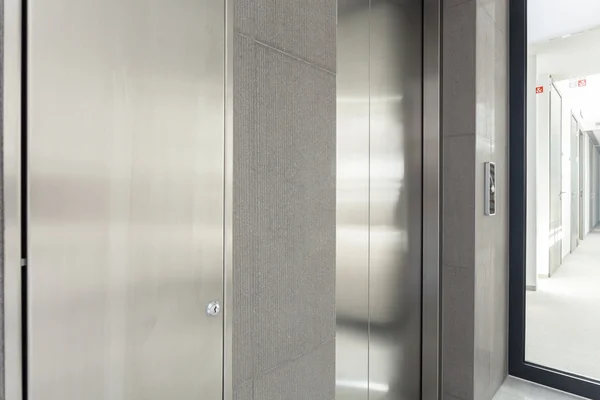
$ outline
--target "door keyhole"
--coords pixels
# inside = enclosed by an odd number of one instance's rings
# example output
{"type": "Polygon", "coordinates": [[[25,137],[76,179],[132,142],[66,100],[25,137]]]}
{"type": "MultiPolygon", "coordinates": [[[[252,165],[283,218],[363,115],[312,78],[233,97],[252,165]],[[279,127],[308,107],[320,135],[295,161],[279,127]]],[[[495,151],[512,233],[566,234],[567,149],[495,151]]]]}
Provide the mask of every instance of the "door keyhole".
{"type": "Polygon", "coordinates": [[[206,308],[206,312],[208,316],[215,316],[219,315],[220,311],[220,305],[218,301],[213,301],[209,303],[206,308]]]}

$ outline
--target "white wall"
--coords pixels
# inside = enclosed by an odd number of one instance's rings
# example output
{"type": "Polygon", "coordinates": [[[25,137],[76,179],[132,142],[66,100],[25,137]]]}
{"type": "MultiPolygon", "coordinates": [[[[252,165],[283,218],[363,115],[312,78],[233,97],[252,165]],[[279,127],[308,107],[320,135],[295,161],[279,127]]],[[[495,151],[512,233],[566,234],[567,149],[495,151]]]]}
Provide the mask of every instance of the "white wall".
{"type": "Polygon", "coordinates": [[[595,154],[596,158],[595,168],[596,178],[595,182],[596,186],[595,185],[596,196],[595,203],[596,217],[592,229],[596,227],[600,221],[600,148],[596,146],[596,150],[595,154]]]}
{"type": "Polygon", "coordinates": [[[537,83],[537,68],[536,55],[528,57],[527,94],[527,202],[527,208],[526,219],[527,233],[526,238],[527,242],[526,249],[526,285],[528,289],[535,290],[537,286],[537,226],[536,222],[537,202],[537,177],[536,173],[537,167],[536,155],[537,141],[537,97],[535,90],[537,83]]]}
{"type": "MultiPolygon", "coordinates": [[[[584,137],[584,157],[583,155],[582,160],[584,167],[584,216],[584,235],[590,231],[590,223],[591,219],[590,198],[591,189],[590,184],[590,163],[589,159],[590,155],[590,145],[591,143],[589,138],[586,133],[584,137]]],[[[585,235],[584,238],[585,241],[585,235]]]]}
{"type": "Polygon", "coordinates": [[[569,87],[569,81],[556,82],[556,84],[562,96],[562,192],[564,192],[562,199],[562,258],[564,259],[570,253],[571,239],[571,206],[572,200],[571,195],[572,191],[571,178],[571,122],[572,110],[575,104],[573,100],[573,94],[569,87]]]}
{"type": "Polygon", "coordinates": [[[596,158],[596,162],[594,164],[594,170],[596,178],[594,181],[595,183],[595,194],[596,192],[594,208],[595,206],[595,220],[594,218],[592,229],[596,227],[596,226],[600,221],[600,155],[599,148],[597,147],[595,148],[596,152],[594,154],[596,158]]]}
{"type": "Polygon", "coordinates": [[[549,238],[550,234],[549,213],[549,102],[550,97],[549,86],[550,80],[548,75],[538,75],[537,86],[544,86],[544,93],[536,95],[537,105],[537,146],[535,150],[536,156],[536,178],[537,186],[535,189],[538,193],[536,199],[537,241],[536,251],[537,267],[537,275],[549,276],[549,238]]]}
{"type": "Polygon", "coordinates": [[[590,201],[592,202],[591,207],[591,212],[592,216],[590,224],[590,231],[593,230],[598,223],[600,215],[599,211],[599,197],[600,199],[599,190],[599,161],[600,157],[597,148],[590,142],[592,157],[592,162],[590,168],[592,168],[591,173],[591,187],[592,195],[590,201]]]}

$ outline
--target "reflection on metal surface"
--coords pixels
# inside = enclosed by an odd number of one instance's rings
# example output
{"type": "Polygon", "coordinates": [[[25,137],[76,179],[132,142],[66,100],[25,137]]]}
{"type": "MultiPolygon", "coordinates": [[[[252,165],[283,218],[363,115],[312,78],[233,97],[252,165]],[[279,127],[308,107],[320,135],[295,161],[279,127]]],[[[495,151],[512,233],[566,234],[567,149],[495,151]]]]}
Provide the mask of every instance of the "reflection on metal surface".
{"type": "Polygon", "coordinates": [[[224,283],[223,318],[224,322],[223,347],[223,400],[233,400],[233,265],[233,56],[235,0],[225,0],[225,74],[224,78],[225,88],[225,94],[224,103],[225,107],[224,164],[224,233],[223,237],[224,255],[224,268],[223,275],[224,283]]]}
{"type": "Polygon", "coordinates": [[[2,199],[4,231],[3,242],[3,271],[2,282],[4,286],[3,298],[4,338],[3,348],[4,384],[4,399],[22,399],[21,328],[21,212],[21,180],[20,173],[21,155],[21,129],[20,125],[21,109],[21,0],[3,0],[3,82],[2,104],[3,110],[2,171],[3,195],[2,199]]]}
{"type": "Polygon", "coordinates": [[[368,318],[369,202],[369,0],[338,0],[337,64],[337,246],[336,267],[337,271],[336,288],[337,325],[336,340],[336,400],[366,400],[368,396],[369,362],[368,345],[368,318]]]}
{"type": "Polygon", "coordinates": [[[441,95],[440,79],[441,43],[441,0],[424,0],[423,17],[423,171],[423,242],[422,347],[422,359],[421,396],[422,400],[436,400],[441,398],[440,369],[440,336],[441,330],[440,279],[440,207],[441,187],[440,183],[441,165],[440,99],[441,95]]]}
{"type": "Polygon", "coordinates": [[[206,304],[223,296],[223,241],[224,5],[223,1],[61,0],[29,0],[29,173],[30,191],[29,246],[29,398],[49,400],[217,399],[222,397],[222,318],[209,318],[204,311],[206,304]]]}
{"type": "Polygon", "coordinates": [[[366,391],[370,390],[371,392],[376,391],[374,392],[389,393],[389,386],[386,384],[364,381],[347,381],[339,379],[336,382],[336,386],[339,388],[354,390],[362,391],[366,391]]]}
{"type": "Polygon", "coordinates": [[[399,1],[355,1],[338,2],[338,182],[337,335],[337,400],[380,399],[420,399],[421,369],[421,310],[422,138],[422,4],[421,0],[399,1]]]}
{"type": "MultiPolygon", "coordinates": [[[[369,381],[389,383],[390,389],[389,399],[417,400],[420,396],[421,344],[421,288],[422,158],[422,2],[418,0],[402,1],[374,2],[371,7],[370,130],[370,301],[370,355],[369,381]]],[[[370,390],[370,400],[384,398],[370,390]]]]}

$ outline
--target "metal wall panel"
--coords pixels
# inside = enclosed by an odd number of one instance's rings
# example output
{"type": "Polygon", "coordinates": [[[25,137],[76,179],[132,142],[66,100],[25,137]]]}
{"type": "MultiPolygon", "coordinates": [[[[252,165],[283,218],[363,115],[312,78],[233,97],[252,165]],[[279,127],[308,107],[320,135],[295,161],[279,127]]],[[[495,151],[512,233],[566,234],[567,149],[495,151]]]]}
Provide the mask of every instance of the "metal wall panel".
{"type": "MultiPolygon", "coordinates": [[[[234,120],[233,111],[234,89],[233,80],[234,60],[234,40],[235,8],[236,0],[225,0],[225,95],[224,99],[225,109],[224,152],[224,253],[224,297],[223,318],[224,322],[223,343],[224,350],[223,371],[223,400],[234,400],[233,335],[233,301],[234,297],[233,274],[233,190],[234,186],[233,177],[233,136],[234,132],[233,125],[234,120]]],[[[253,395],[251,381],[246,387],[243,394],[239,396],[242,400],[246,398],[251,399],[253,395]]]]}
{"type": "Polygon", "coordinates": [[[222,319],[206,316],[205,305],[222,297],[223,280],[224,56],[224,1],[61,0],[55,1],[29,0],[28,130],[29,146],[29,335],[29,398],[49,400],[217,399],[222,397],[222,319]]]}
{"type": "MultiPolygon", "coordinates": [[[[422,222],[423,130],[423,4],[421,0],[399,1],[369,1],[347,0],[338,2],[338,109],[337,292],[337,400],[371,399],[419,399],[421,387],[422,222]]],[[[428,366],[437,363],[436,354],[430,355],[428,366]]],[[[437,330],[435,321],[427,326],[433,331],[437,330]]],[[[435,142],[435,128],[430,126],[435,142]]],[[[432,307],[433,320],[437,311],[432,307]]]]}
{"type": "Polygon", "coordinates": [[[370,400],[393,398],[416,400],[420,398],[421,366],[421,314],[422,190],[422,0],[373,2],[371,6],[370,69],[370,276],[369,304],[370,328],[369,359],[370,400]],[[382,387],[389,387],[389,394],[382,393],[382,387]]]}
{"type": "Polygon", "coordinates": [[[421,400],[436,400],[440,397],[441,382],[440,350],[441,346],[441,309],[440,305],[441,293],[441,273],[440,269],[441,243],[440,235],[441,231],[440,213],[441,193],[441,85],[441,0],[424,0],[423,15],[423,244],[422,321],[422,353],[421,400]]]}
{"type": "Polygon", "coordinates": [[[2,36],[2,144],[2,182],[3,188],[2,199],[3,235],[2,248],[4,257],[2,267],[3,299],[2,309],[3,337],[3,374],[0,392],[0,399],[22,399],[22,367],[21,352],[22,342],[21,319],[22,315],[21,290],[21,123],[21,0],[5,0],[0,7],[3,7],[2,36]]]}

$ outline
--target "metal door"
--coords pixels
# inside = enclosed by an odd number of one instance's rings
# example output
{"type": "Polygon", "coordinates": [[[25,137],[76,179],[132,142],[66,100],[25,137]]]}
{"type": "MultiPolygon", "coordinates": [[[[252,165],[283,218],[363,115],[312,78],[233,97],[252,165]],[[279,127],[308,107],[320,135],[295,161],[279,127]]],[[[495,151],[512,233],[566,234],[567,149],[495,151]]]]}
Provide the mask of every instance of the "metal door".
{"type": "Polygon", "coordinates": [[[218,0],[179,0],[157,1],[135,0],[29,0],[27,52],[28,102],[27,115],[29,182],[28,256],[28,387],[30,400],[80,400],[219,399],[222,395],[222,319],[206,315],[208,302],[221,300],[223,267],[224,3],[218,0]]]}
{"type": "Polygon", "coordinates": [[[579,131],[577,121],[573,115],[571,118],[571,129],[570,133],[571,147],[570,163],[571,171],[571,240],[570,251],[573,252],[577,247],[579,243],[579,139],[578,141],[579,131]]]}
{"type": "Polygon", "coordinates": [[[555,85],[552,83],[550,95],[550,154],[549,158],[550,172],[550,183],[549,187],[550,205],[550,263],[549,274],[552,275],[558,268],[561,264],[562,258],[562,200],[564,193],[562,190],[562,98],[555,85]]]}
{"type": "MultiPolygon", "coordinates": [[[[423,52],[424,4],[422,0],[371,2],[367,0],[338,1],[337,160],[337,365],[336,400],[419,399],[421,394],[422,253],[423,197],[423,52]]],[[[430,168],[438,161],[429,159],[430,168]]],[[[432,369],[422,373],[431,377],[432,369]]]]}
{"type": "Polygon", "coordinates": [[[339,0],[338,6],[337,49],[337,117],[336,238],[337,247],[336,264],[336,400],[366,400],[369,396],[369,207],[370,156],[369,113],[370,103],[369,94],[370,0],[339,0]]]}

